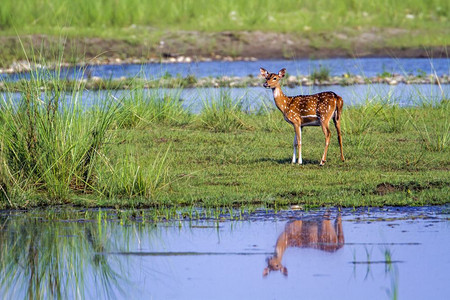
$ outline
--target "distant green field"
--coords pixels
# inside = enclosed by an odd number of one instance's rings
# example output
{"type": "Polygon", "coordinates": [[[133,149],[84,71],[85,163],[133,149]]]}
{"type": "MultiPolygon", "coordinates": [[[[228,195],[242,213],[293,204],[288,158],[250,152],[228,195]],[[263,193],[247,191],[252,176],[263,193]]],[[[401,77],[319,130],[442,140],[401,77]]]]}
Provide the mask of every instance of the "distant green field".
{"type": "MultiPolygon", "coordinates": [[[[239,46],[235,49],[204,34],[228,31],[272,32],[290,34],[303,38],[308,43],[296,42],[318,49],[343,49],[347,51],[362,43],[362,49],[376,49],[389,48],[400,49],[450,46],[449,1],[443,0],[422,1],[418,0],[393,1],[349,0],[336,1],[314,0],[303,1],[291,0],[268,1],[246,0],[216,0],[173,0],[169,1],[141,0],[58,0],[24,0],[18,1],[2,0],[0,9],[0,67],[8,66],[14,61],[27,59],[24,52],[32,48],[52,48],[65,47],[65,61],[84,61],[101,54],[115,52],[122,58],[133,58],[144,59],[155,53],[161,39],[172,42],[182,55],[185,48],[202,49],[201,55],[207,56],[221,50],[225,55],[234,56],[239,50],[239,46]],[[87,46],[80,42],[83,38],[101,38],[87,46]],[[203,39],[192,33],[187,34],[183,31],[193,31],[203,35],[203,39]],[[64,43],[57,39],[61,37],[67,39],[64,43]],[[41,42],[47,37],[51,42],[41,42]]],[[[241,44],[251,44],[253,40],[247,40],[237,34],[233,37],[241,44]]],[[[51,59],[48,53],[43,53],[46,58],[51,59]]],[[[238,54],[246,57],[246,52],[238,54]]]]}
{"type": "Polygon", "coordinates": [[[266,0],[219,0],[215,1],[203,0],[172,0],[166,1],[144,0],[61,0],[57,1],[49,0],[23,0],[19,1],[3,0],[0,6],[0,28],[4,31],[34,32],[55,27],[79,28],[95,28],[99,31],[133,26],[149,26],[161,29],[217,31],[228,30],[256,30],[282,32],[290,32],[336,30],[345,27],[390,27],[410,29],[440,29],[449,25],[449,0],[406,0],[402,1],[344,0],[339,1],[311,0],[307,1],[287,0],[270,1],[266,0]]]}

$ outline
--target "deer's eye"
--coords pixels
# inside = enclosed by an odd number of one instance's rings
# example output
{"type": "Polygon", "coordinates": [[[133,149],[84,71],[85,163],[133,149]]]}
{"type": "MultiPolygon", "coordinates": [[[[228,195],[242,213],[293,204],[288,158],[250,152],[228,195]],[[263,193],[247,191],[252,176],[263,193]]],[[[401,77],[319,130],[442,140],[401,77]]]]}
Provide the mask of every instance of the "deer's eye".
{"type": "Polygon", "coordinates": [[[277,78],[274,78],[271,80],[276,81],[277,78]]]}

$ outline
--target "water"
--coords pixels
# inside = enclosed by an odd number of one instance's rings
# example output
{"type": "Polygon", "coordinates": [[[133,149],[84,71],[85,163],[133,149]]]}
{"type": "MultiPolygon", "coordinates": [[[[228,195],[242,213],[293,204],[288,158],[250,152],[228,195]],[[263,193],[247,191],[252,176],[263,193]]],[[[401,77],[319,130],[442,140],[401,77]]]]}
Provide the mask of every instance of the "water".
{"type": "MultiPolygon", "coordinates": [[[[319,86],[297,87],[292,88],[288,87],[283,87],[283,91],[287,95],[312,94],[325,91],[332,91],[341,96],[346,106],[350,106],[362,104],[369,102],[392,104],[396,104],[402,107],[436,103],[441,101],[443,97],[448,97],[450,94],[450,85],[444,85],[440,87],[436,85],[408,85],[402,84],[394,86],[383,84],[373,84],[369,85],[363,85],[343,86],[335,85],[324,87],[319,86]]],[[[233,100],[241,102],[251,110],[260,108],[263,105],[267,107],[274,107],[273,93],[270,89],[266,89],[262,87],[249,87],[247,88],[227,88],[219,89],[215,88],[185,89],[176,94],[174,90],[163,89],[158,92],[179,95],[184,107],[195,113],[200,112],[205,102],[207,102],[212,99],[218,99],[223,95],[229,95],[233,100]]]]}
{"type": "MultiPolygon", "coordinates": [[[[308,75],[321,67],[327,68],[332,76],[338,76],[348,73],[354,75],[361,75],[367,77],[376,76],[386,72],[391,73],[420,75],[424,73],[429,74],[446,75],[450,74],[450,58],[331,58],[333,59],[313,60],[306,59],[296,60],[273,60],[245,61],[226,62],[221,61],[183,63],[170,63],[160,64],[156,63],[142,64],[107,65],[89,66],[85,69],[80,67],[70,68],[62,68],[60,77],[71,79],[92,76],[108,79],[116,79],[122,77],[143,77],[149,79],[159,78],[165,75],[185,77],[191,75],[197,77],[238,76],[242,77],[248,75],[259,76],[259,68],[263,67],[271,72],[277,72],[282,68],[286,68],[288,73],[294,75],[308,75]]],[[[17,80],[21,78],[29,79],[30,73],[22,73],[20,74],[0,74],[0,80],[17,80]]]]}
{"type": "MultiPolygon", "coordinates": [[[[89,66],[84,72],[82,68],[67,68],[62,70],[61,77],[76,78],[91,76],[106,78],[135,77],[157,78],[169,74],[173,76],[182,76],[193,75],[197,77],[213,76],[245,76],[250,75],[259,76],[259,67],[263,66],[269,70],[275,72],[285,66],[290,74],[308,74],[321,66],[329,68],[332,75],[341,75],[345,73],[358,74],[365,76],[373,76],[385,72],[405,74],[418,74],[422,72],[441,75],[450,73],[450,59],[446,58],[436,59],[405,59],[383,58],[338,59],[314,60],[265,60],[253,62],[238,61],[234,62],[224,62],[220,61],[189,63],[150,64],[138,65],[115,65],[89,66]]],[[[418,105],[439,102],[442,98],[449,97],[450,91],[450,85],[409,85],[401,84],[394,86],[383,84],[373,84],[369,85],[337,86],[320,87],[316,86],[290,88],[286,86],[284,90],[287,95],[310,94],[331,89],[342,97],[346,105],[352,105],[364,103],[368,101],[380,101],[384,103],[394,103],[404,106],[418,105]]],[[[218,99],[225,90],[234,100],[243,102],[244,106],[254,109],[260,108],[261,104],[272,105],[273,99],[271,92],[260,87],[249,87],[247,88],[231,88],[227,89],[207,88],[185,89],[181,90],[161,89],[148,90],[147,93],[163,98],[165,93],[179,97],[185,107],[195,113],[199,112],[205,103],[213,99],[218,99]]],[[[84,104],[89,107],[94,103],[99,103],[111,94],[117,98],[128,95],[131,91],[86,91],[79,95],[84,104]]],[[[29,73],[21,74],[0,74],[0,80],[16,80],[22,78],[29,79],[29,73]]],[[[4,97],[8,94],[2,93],[0,97],[4,97]]],[[[19,93],[12,96],[19,97],[19,93]]]]}
{"type": "Polygon", "coordinates": [[[224,216],[218,221],[207,219],[188,221],[150,222],[151,214],[128,221],[112,212],[73,212],[64,214],[3,212],[0,216],[1,225],[0,238],[0,292],[5,299],[30,297],[36,298],[201,299],[323,299],[327,298],[348,299],[447,299],[450,292],[448,277],[450,273],[450,206],[432,207],[343,210],[341,215],[334,209],[307,212],[290,210],[267,214],[263,211],[243,215],[243,221],[233,221],[224,216]],[[282,264],[286,272],[274,271],[263,277],[268,264],[266,259],[274,256],[277,241],[282,264]],[[288,233],[290,246],[282,250],[284,233],[288,233]]]}

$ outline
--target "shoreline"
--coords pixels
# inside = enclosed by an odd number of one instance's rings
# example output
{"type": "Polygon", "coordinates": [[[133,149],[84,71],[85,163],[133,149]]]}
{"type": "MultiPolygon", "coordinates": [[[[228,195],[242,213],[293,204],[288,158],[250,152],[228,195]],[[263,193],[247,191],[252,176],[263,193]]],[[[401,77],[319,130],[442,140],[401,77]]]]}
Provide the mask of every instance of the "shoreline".
{"type": "MultiPolygon", "coordinates": [[[[164,77],[152,80],[122,77],[117,79],[105,79],[98,77],[91,77],[86,79],[74,80],[61,79],[60,82],[66,91],[81,87],[86,90],[129,90],[138,87],[146,89],[161,88],[237,88],[256,87],[261,86],[262,80],[260,77],[249,76],[241,77],[234,76],[208,77],[197,77],[189,75],[185,77],[164,77]]],[[[291,75],[284,79],[284,85],[288,87],[305,86],[334,86],[332,85],[346,86],[372,84],[384,84],[393,85],[407,84],[405,85],[416,84],[445,85],[450,84],[450,75],[435,76],[431,74],[423,76],[392,74],[385,76],[364,77],[360,75],[345,74],[341,76],[318,77],[320,76],[312,74],[295,76],[291,75]]],[[[25,79],[12,82],[0,81],[0,92],[21,92],[25,79]]],[[[40,84],[42,90],[53,90],[53,85],[43,80],[40,84]]]]}

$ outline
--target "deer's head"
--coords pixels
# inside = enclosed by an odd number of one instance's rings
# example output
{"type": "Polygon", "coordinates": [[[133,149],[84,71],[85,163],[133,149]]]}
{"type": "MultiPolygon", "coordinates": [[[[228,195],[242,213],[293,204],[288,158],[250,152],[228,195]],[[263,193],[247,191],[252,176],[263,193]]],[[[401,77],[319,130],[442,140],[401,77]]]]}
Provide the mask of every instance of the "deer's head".
{"type": "Polygon", "coordinates": [[[281,259],[276,256],[271,257],[267,258],[267,265],[268,265],[263,271],[263,276],[267,276],[271,271],[280,271],[283,275],[287,276],[288,274],[287,268],[282,265],[281,263],[281,259]]]}
{"type": "Polygon", "coordinates": [[[272,88],[272,89],[278,86],[279,84],[280,79],[284,77],[285,75],[286,69],[284,68],[280,70],[277,74],[273,73],[268,73],[268,71],[263,68],[260,68],[260,72],[261,76],[265,78],[266,80],[264,84],[262,85],[266,88],[272,88]]]}

